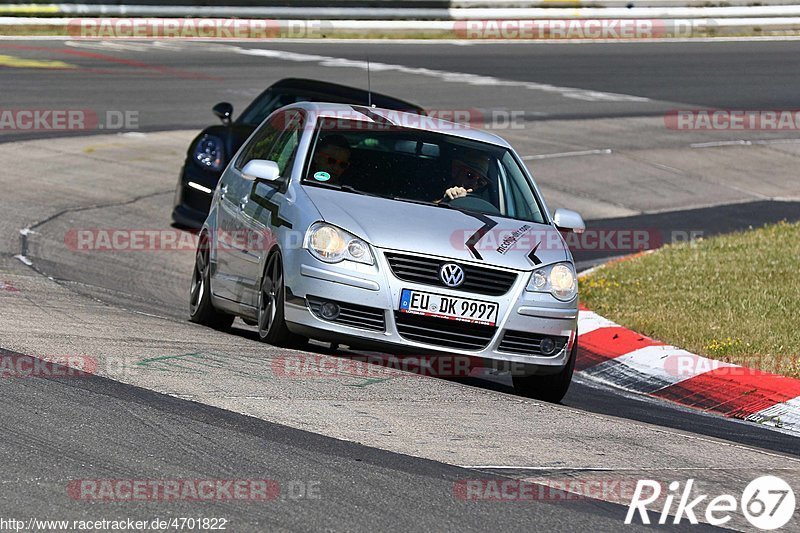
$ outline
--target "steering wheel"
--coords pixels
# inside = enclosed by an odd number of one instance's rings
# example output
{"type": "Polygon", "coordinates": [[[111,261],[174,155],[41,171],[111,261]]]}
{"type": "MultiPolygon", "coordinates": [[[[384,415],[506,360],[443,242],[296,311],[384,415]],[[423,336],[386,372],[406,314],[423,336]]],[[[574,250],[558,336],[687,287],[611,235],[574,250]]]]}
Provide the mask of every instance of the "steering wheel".
{"type": "Polygon", "coordinates": [[[445,200],[448,204],[461,209],[480,212],[490,214],[501,214],[498,208],[480,196],[474,193],[467,193],[467,195],[450,200],[445,200]]]}

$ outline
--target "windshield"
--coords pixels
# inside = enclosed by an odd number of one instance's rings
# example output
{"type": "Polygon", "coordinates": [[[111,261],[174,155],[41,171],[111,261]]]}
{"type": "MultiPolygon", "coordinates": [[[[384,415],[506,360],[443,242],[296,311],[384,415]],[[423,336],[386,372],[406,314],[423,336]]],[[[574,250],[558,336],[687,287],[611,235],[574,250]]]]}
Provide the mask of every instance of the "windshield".
{"type": "Polygon", "coordinates": [[[438,133],[348,120],[323,118],[318,122],[303,181],[305,185],[339,189],[349,193],[361,193],[398,200],[442,206],[540,223],[545,222],[532,186],[510,151],[502,147],[438,133]]]}
{"type": "Polygon", "coordinates": [[[308,98],[295,94],[291,94],[272,89],[269,89],[263,93],[244,110],[237,122],[248,125],[257,126],[263,122],[273,111],[282,107],[298,102],[310,100],[308,98]]]}

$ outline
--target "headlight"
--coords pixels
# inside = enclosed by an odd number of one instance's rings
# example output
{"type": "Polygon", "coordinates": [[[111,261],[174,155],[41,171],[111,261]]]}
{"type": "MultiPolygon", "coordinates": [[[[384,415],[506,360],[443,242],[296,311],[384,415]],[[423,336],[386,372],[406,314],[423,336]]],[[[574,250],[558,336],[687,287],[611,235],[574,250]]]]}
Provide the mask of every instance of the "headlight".
{"type": "Polygon", "coordinates": [[[569,263],[560,263],[534,271],[526,289],[531,292],[549,292],[556,298],[562,301],[570,301],[576,296],[578,287],[576,274],[573,265],[569,263]]]}
{"type": "Polygon", "coordinates": [[[216,136],[205,134],[199,140],[195,146],[194,151],[194,159],[202,166],[217,171],[222,171],[225,166],[224,144],[222,139],[216,136]]]}
{"type": "Polygon", "coordinates": [[[304,241],[304,246],[313,256],[322,261],[330,263],[336,263],[346,260],[372,265],[374,261],[368,244],[350,233],[335,226],[322,222],[317,222],[310,227],[306,234],[304,241]]]}

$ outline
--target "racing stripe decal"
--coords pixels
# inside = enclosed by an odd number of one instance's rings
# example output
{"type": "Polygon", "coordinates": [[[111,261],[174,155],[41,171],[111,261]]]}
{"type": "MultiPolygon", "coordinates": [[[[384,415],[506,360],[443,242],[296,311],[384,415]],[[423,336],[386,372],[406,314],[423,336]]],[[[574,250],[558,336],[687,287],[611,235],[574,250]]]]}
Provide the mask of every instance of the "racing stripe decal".
{"type": "Polygon", "coordinates": [[[534,246],[534,247],[528,255],[528,259],[535,265],[539,265],[543,262],[536,256],[536,252],[541,243],[541,241],[534,246]]]}
{"type": "Polygon", "coordinates": [[[497,222],[486,216],[479,213],[468,212],[464,211],[464,214],[474,217],[481,221],[484,225],[480,228],[467,240],[465,244],[475,259],[483,260],[482,256],[477,250],[475,246],[488,232],[498,224],[497,222]]]}
{"type": "Polygon", "coordinates": [[[288,229],[292,229],[292,224],[287,220],[280,216],[280,205],[270,199],[278,190],[274,189],[267,195],[258,195],[255,191],[257,184],[254,183],[250,196],[250,200],[271,213],[271,225],[277,227],[285,226],[288,229]]]}
{"type": "Polygon", "coordinates": [[[354,110],[366,116],[371,119],[375,122],[384,125],[394,126],[395,124],[389,120],[382,116],[372,111],[368,108],[359,106],[351,106],[354,110]]]}

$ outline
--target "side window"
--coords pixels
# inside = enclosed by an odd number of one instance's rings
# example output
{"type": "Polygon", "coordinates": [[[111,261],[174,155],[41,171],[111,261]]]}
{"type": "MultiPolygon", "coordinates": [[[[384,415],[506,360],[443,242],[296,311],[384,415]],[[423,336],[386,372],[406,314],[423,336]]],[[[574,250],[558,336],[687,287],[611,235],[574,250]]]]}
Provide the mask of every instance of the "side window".
{"type": "Polygon", "coordinates": [[[272,147],[268,159],[277,162],[282,177],[287,177],[291,172],[292,167],[303,130],[303,117],[301,113],[297,112],[287,113],[286,119],[287,129],[272,147]]]}
{"type": "Polygon", "coordinates": [[[269,153],[275,141],[283,131],[281,127],[283,114],[279,114],[269,122],[261,126],[253,137],[245,147],[237,161],[235,166],[238,170],[242,170],[247,163],[254,159],[269,159],[269,153]]]}
{"type": "Polygon", "coordinates": [[[500,166],[504,170],[503,177],[505,181],[503,184],[504,188],[503,193],[507,204],[503,210],[505,215],[537,222],[542,223],[544,220],[542,216],[532,189],[530,185],[519,167],[514,160],[510,153],[506,152],[504,155],[500,166]]]}
{"type": "Polygon", "coordinates": [[[300,111],[292,110],[279,114],[277,118],[280,122],[282,131],[266,154],[259,158],[273,161],[277,163],[281,179],[272,183],[252,183],[250,193],[250,201],[244,211],[251,217],[258,218],[258,211],[268,207],[265,201],[272,197],[278,191],[285,192],[300,140],[303,133],[304,114],[300,111]]]}
{"type": "Polygon", "coordinates": [[[279,113],[266,124],[262,126],[244,149],[236,164],[237,169],[242,170],[247,163],[254,159],[272,160],[278,163],[281,175],[284,176],[291,163],[302,133],[303,119],[303,113],[294,110],[286,112],[279,113]]]}

